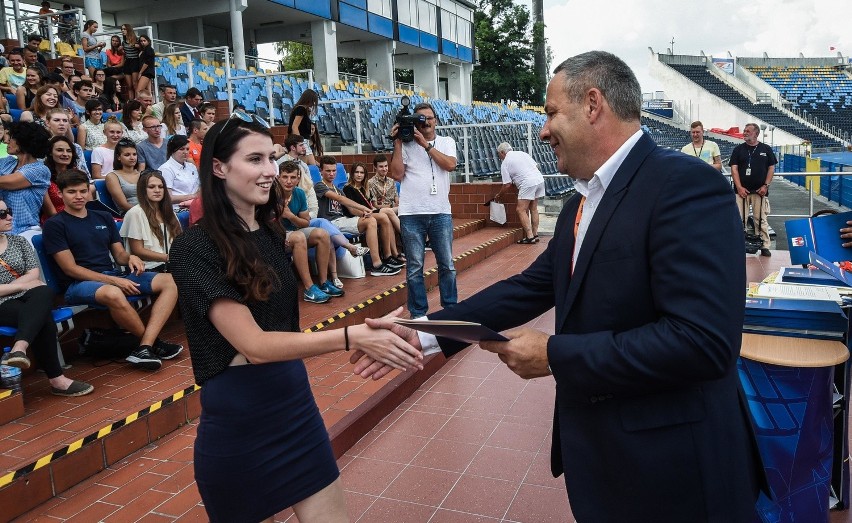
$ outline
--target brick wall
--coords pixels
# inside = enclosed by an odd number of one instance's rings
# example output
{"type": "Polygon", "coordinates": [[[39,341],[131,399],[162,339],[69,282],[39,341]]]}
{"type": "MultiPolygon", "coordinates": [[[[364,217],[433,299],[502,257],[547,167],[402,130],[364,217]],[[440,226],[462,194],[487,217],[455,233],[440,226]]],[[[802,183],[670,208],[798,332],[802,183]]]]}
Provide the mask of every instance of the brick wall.
{"type": "Polygon", "coordinates": [[[489,220],[489,207],[482,205],[491,199],[500,189],[502,183],[455,183],[451,185],[449,198],[452,206],[452,210],[454,218],[473,219],[486,219],[489,227],[520,227],[520,222],[516,212],[517,191],[514,186],[501,195],[501,203],[505,204],[507,221],[505,225],[500,225],[489,220]]]}

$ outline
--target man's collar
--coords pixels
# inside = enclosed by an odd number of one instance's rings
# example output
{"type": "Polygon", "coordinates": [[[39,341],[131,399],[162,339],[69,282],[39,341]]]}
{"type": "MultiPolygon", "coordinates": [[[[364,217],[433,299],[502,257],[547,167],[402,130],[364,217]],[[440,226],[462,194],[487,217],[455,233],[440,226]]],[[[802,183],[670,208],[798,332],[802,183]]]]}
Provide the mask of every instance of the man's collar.
{"type": "Polygon", "coordinates": [[[643,131],[639,129],[624,142],[595,172],[592,179],[588,180],[575,180],[574,183],[580,193],[584,195],[588,195],[589,185],[594,178],[598,178],[604,192],[630,152],[643,135],[643,131]]]}

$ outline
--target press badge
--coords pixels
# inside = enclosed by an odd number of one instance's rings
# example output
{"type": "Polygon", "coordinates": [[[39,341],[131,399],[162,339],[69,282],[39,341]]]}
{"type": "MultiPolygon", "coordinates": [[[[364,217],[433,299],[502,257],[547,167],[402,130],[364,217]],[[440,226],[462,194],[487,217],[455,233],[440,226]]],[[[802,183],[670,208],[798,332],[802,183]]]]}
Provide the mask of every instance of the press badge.
{"type": "Polygon", "coordinates": [[[436,184],[432,184],[431,186],[430,193],[432,195],[437,195],[437,188],[436,184]]]}
{"type": "Polygon", "coordinates": [[[751,168],[749,167],[748,167],[745,172],[745,176],[750,176],[751,172],[751,168]]]}

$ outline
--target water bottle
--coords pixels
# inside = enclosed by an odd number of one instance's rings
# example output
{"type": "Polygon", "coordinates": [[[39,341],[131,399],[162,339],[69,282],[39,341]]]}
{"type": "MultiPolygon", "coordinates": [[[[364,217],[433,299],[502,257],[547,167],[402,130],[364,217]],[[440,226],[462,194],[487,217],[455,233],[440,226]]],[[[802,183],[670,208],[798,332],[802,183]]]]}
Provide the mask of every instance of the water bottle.
{"type": "MultiPolygon", "coordinates": [[[[19,368],[7,365],[0,365],[0,382],[2,382],[2,388],[11,389],[13,392],[22,393],[22,380],[21,369],[19,368]]],[[[5,347],[3,351],[5,355],[11,351],[11,347],[5,347]]]]}

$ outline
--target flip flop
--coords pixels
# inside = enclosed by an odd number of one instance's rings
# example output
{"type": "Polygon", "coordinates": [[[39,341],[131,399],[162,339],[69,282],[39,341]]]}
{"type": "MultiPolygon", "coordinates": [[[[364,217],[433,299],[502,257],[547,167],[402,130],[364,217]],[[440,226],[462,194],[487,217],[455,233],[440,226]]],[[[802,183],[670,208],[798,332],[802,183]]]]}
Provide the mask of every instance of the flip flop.
{"type": "Polygon", "coordinates": [[[526,237],[522,239],[515,242],[518,244],[531,244],[535,243],[535,242],[534,238],[526,238],[526,237]]]}

